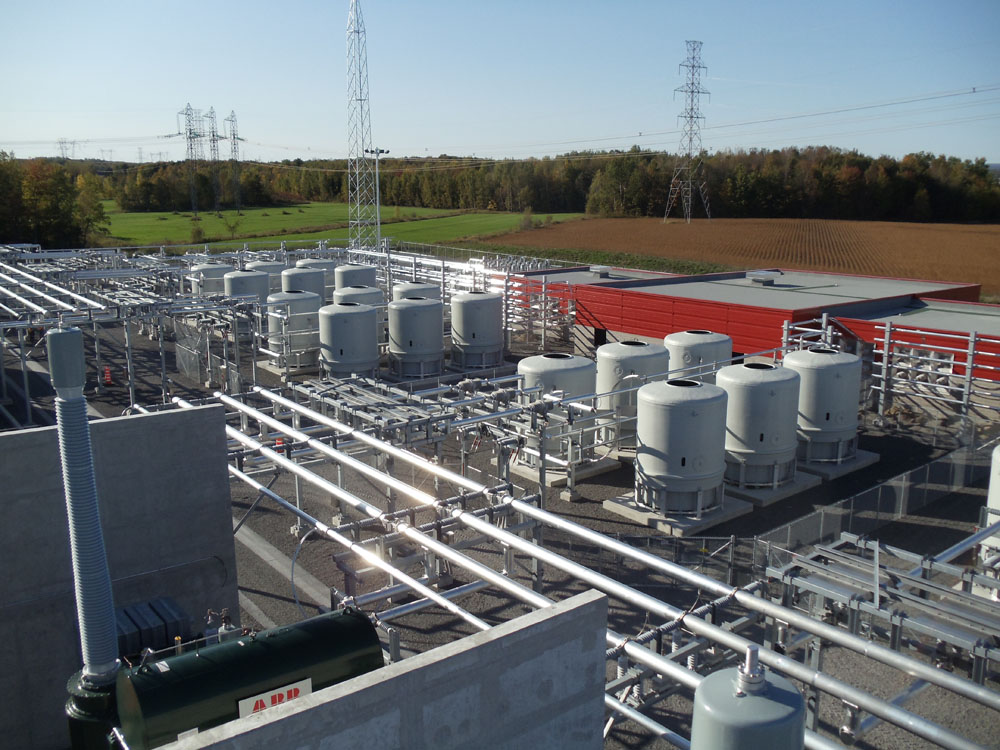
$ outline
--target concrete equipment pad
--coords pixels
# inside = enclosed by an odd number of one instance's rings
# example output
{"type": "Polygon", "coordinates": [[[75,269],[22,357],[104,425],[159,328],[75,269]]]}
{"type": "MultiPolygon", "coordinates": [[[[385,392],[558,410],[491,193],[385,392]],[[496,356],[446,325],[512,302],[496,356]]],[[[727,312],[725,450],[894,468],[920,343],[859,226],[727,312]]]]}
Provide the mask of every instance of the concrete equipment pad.
{"type": "Polygon", "coordinates": [[[774,489],[768,488],[741,488],[727,484],[725,488],[726,495],[742,499],[750,502],[756,507],[766,507],[774,503],[785,499],[818,485],[822,482],[822,478],[816,474],[807,473],[803,471],[797,471],[793,480],[774,489]]]}
{"type": "Polygon", "coordinates": [[[879,454],[858,449],[854,457],[839,464],[831,463],[806,463],[801,461],[797,462],[797,471],[806,472],[819,476],[822,480],[829,481],[839,478],[845,475],[872,465],[880,460],[879,454]]]}
{"type": "MultiPolygon", "coordinates": [[[[272,374],[283,377],[285,373],[285,368],[276,366],[268,359],[261,359],[256,361],[256,367],[272,374]]],[[[319,365],[298,368],[294,367],[288,367],[288,374],[298,376],[308,374],[315,374],[319,373],[319,365]]]]}
{"type": "Polygon", "coordinates": [[[604,509],[633,521],[661,531],[669,535],[682,537],[695,535],[716,525],[750,513],[754,506],[749,502],[728,496],[728,487],[721,508],[704,512],[700,519],[685,514],[664,515],[636,503],[632,493],[607,500],[602,504],[604,509]]]}
{"type": "MultiPolygon", "coordinates": [[[[609,457],[605,457],[600,459],[592,460],[577,466],[574,472],[574,478],[576,482],[598,475],[617,470],[622,467],[619,461],[609,457]]],[[[550,487],[561,487],[567,485],[568,477],[565,471],[549,467],[546,471],[545,486],[550,487]]],[[[536,482],[538,481],[538,469],[515,463],[511,464],[510,471],[523,478],[536,482]]]]}

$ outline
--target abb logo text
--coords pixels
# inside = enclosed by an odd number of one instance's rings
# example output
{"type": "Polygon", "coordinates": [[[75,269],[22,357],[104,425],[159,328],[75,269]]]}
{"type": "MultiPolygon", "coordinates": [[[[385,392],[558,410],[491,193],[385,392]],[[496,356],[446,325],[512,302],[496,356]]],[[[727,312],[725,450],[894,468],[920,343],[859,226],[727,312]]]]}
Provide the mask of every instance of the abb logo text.
{"type": "Polygon", "coordinates": [[[273,707],[289,702],[302,696],[311,694],[311,677],[307,679],[266,692],[243,699],[238,702],[240,718],[259,713],[273,707]]]}

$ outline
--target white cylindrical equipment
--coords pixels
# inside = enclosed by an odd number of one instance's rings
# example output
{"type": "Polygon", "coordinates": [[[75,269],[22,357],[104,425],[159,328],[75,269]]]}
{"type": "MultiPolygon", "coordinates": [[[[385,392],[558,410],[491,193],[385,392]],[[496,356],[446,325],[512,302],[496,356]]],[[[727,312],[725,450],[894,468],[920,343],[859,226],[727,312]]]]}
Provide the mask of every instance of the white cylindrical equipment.
{"type": "Polygon", "coordinates": [[[805,726],[805,701],[796,686],[787,679],[759,665],[755,646],[751,647],[752,655],[747,654],[746,663],[737,668],[722,669],[706,676],[696,689],[691,728],[691,750],[802,750],[804,746],[805,726]]]}
{"type": "Polygon", "coordinates": [[[443,305],[440,300],[416,297],[388,303],[389,347],[389,365],[391,372],[400,377],[411,378],[427,377],[440,374],[443,367],[444,350],[443,343],[443,305]]]}
{"type": "Polygon", "coordinates": [[[678,378],[699,380],[708,383],[715,383],[715,370],[732,358],[732,340],[729,336],[706,330],[690,330],[671,333],[664,337],[664,346],[669,350],[671,367],[675,370],[682,368],[690,368],[676,374],[678,378]]]}
{"type": "Polygon", "coordinates": [[[192,266],[190,270],[191,279],[191,292],[196,295],[224,294],[224,276],[235,269],[232,265],[219,263],[205,263],[192,266]]]}
{"type": "Polygon", "coordinates": [[[333,293],[333,302],[337,304],[351,302],[376,307],[378,338],[379,343],[385,343],[387,339],[387,316],[388,312],[385,306],[385,298],[382,290],[373,286],[355,285],[340,287],[333,293]]]}
{"type": "MultiPolygon", "coordinates": [[[[670,355],[664,346],[636,340],[629,340],[601,345],[596,352],[596,392],[604,394],[630,387],[641,386],[644,382],[665,379],[669,369],[670,355]]],[[[635,446],[636,389],[626,393],[604,396],[598,399],[597,406],[601,411],[615,411],[615,418],[600,420],[603,427],[603,440],[617,440],[618,448],[630,448],[635,446]]]]}
{"type": "Polygon", "coordinates": [[[379,288],[362,285],[353,285],[351,286],[338,288],[334,294],[334,303],[340,303],[351,302],[375,306],[379,305],[383,305],[385,301],[383,292],[379,288]]]}
{"type": "Polygon", "coordinates": [[[815,348],[808,350],[800,350],[786,353],[783,360],[784,367],[797,371],[801,378],[798,407],[798,457],[807,462],[840,463],[856,455],[862,364],[859,357],[830,348],[815,348]]]}
{"type": "Polygon", "coordinates": [[[698,517],[704,511],[719,507],[723,501],[723,481],[725,470],[726,391],[716,386],[688,379],[652,382],[641,387],[637,394],[637,413],[635,497],[638,504],[653,508],[664,514],[694,514],[698,517]]]}
{"type": "Polygon", "coordinates": [[[528,389],[537,387],[541,389],[541,394],[527,394],[526,399],[532,401],[539,399],[541,395],[560,391],[564,397],[594,393],[596,382],[596,363],[585,357],[561,353],[548,353],[529,357],[519,361],[517,371],[522,377],[523,388],[528,389]]]}
{"type": "Polygon", "coordinates": [[[340,265],[339,261],[331,259],[315,258],[301,258],[296,263],[296,268],[302,268],[323,269],[325,277],[325,290],[324,299],[328,300],[332,299],[332,295],[336,287],[335,278],[335,269],[340,265]]]}
{"type": "Polygon", "coordinates": [[[323,306],[319,311],[320,364],[325,374],[331,377],[368,376],[375,374],[379,366],[379,353],[377,335],[377,317],[375,308],[354,301],[323,306]]]}
{"type": "Polygon", "coordinates": [[[322,302],[320,296],[314,293],[298,290],[276,293],[268,296],[268,347],[272,352],[288,354],[288,366],[292,368],[302,368],[315,367],[318,361],[319,344],[318,315],[322,302]]]}
{"type": "Polygon", "coordinates": [[[281,274],[287,267],[284,262],[278,261],[259,260],[247,263],[245,267],[248,270],[260,271],[268,274],[269,282],[269,289],[271,293],[281,292],[281,274]]]}
{"type": "Polygon", "coordinates": [[[377,269],[373,266],[354,264],[341,264],[335,268],[335,282],[337,290],[350,286],[364,286],[377,287],[377,269]]]}
{"type": "MultiPolygon", "coordinates": [[[[539,388],[540,392],[522,394],[522,400],[525,404],[540,400],[543,395],[556,393],[562,397],[580,396],[594,393],[596,381],[596,363],[585,357],[561,353],[547,353],[522,359],[518,364],[518,374],[522,376],[522,387],[526,389],[539,388]]],[[[569,415],[567,408],[559,406],[550,411],[545,444],[545,456],[556,456],[564,461],[589,458],[593,455],[594,430],[581,433],[573,439],[574,447],[570,447],[568,441],[558,436],[569,430],[567,422],[569,415]]],[[[538,465],[539,439],[535,434],[528,434],[526,442],[526,450],[518,451],[517,463],[534,467],[538,465]]],[[[581,420],[580,427],[591,426],[594,422],[581,420]]]]}
{"type": "Polygon", "coordinates": [[[452,342],[451,361],[453,366],[462,369],[479,369],[498,366],[503,363],[504,342],[503,329],[503,294],[477,291],[454,294],[451,299],[451,336],[452,342]]]}
{"type": "Polygon", "coordinates": [[[794,480],[797,448],[797,417],[800,377],[796,371],[766,363],[753,362],[721,368],[717,373],[716,384],[728,393],[726,425],[726,482],[742,488],[775,488],[794,480]]]}
{"type": "Polygon", "coordinates": [[[270,290],[268,274],[253,270],[235,270],[228,273],[223,277],[224,285],[224,292],[226,296],[245,296],[252,295],[256,297],[260,304],[265,304],[270,290]]]}
{"type": "Polygon", "coordinates": [[[303,291],[315,293],[322,300],[326,300],[326,289],[325,272],[319,268],[296,267],[284,270],[281,275],[282,291],[303,291]]]}
{"type": "Polygon", "coordinates": [[[421,297],[433,299],[441,299],[441,289],[439,284],[418,282],[402,282],[394,285],[392,291],[392,299],[395,301],[413,297],[421,297]]]}

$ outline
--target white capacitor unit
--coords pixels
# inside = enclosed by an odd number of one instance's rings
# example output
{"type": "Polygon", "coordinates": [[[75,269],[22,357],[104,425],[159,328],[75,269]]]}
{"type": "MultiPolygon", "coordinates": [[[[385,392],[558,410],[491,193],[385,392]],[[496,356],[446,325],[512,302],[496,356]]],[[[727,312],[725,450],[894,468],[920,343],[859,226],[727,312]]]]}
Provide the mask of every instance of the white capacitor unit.
{"type": "Polygon", "coordinates": [[[284,270],[281,275],[282,291],[305,291],[314,293],[324,301],[326,298],[326,291],[325,272],[318,268],[301,268],[297,267],[284,270]]]}
{"type": "Polygon", "coordinates": [[[261,305],[265,304],[270,291],[268,274],[253,270],[235,270],[225,274],[223,278],[224,284],[224,292],[226,296],[246,296],[253,295],[261,305]]]}
{"type": "Polygon", "coordinates": [[[192,293],[196,295],[224,294],[224,276],[235,269],[232,265],[219,263],[206,263],[193,265],[190,270],[192,293]]]}
{"type": "Polygon", "coordinates": [[[856,456],[862,365],[860,357],[821,346],[813,349],[793,351],[784,355],[783,366],[799,373],[801,380],[798,405],[798,458],[807,462],[840,463],[856,456]]]}
{"type": "Polygon", "coordinates": [[[394,285],[392,291],[392,299],[395,301],[412,297],[421,297],[433,299],[441,299],[441,289],[439,284],[419,282],[401,282],[394,285]]]}
{"type": "Polygon", "coordinates": [[[704,512],[721,506],[724,496],[726,411],[727,395],[722,388],[690,379],[676,379],[646,384],[639,389],[637,396],[637,417],[635,491],[636,502],[666,515],[693,514],[698,517],[704,512]]]}
{"type": "Polygon", "coordinates": [[[670,355],[664,346],[636,340],[627,340],[601,345],[596,352],[596,392],[603,394],[628,388],[635,388],[627,392],[602,396],[597,402],[598,410],[615,412],[614,418],[601,419],[603,440],[617,442],[617,448],[630,448],[635,447],[637,388],[646,382],[665,379],[669,369],[670,355]]]}
{"type": "Polygon", "coordinates": [[[354,302],[328,304],[319,310],[320,363],[324,373],[331,377],[370,376],[376,373],[379,367],[379,353],[377,337],[377,316],[375,307],[354,302]]]}
{"type": "MultiPolygon", "coordinates": [[[[522,389],[540,388],[540,392],[524,393],[521,401],[527,404],[541,399],[543,395],[556,393],[562,397],[586,395],[594,393],[596,381],[596,363],[585,357],[562,353],[548,353],[524,358],[518,364],[517,373],[522,376],[522,389]]],[[[559,433],[564,432],[569,414],[565,407],[557,407],[550,411],[545,449],[546,456],[556,456],[563,460],[589,459],[593,456],[594,431],[584,432],[578,436],[573,447],[559,437],[559,433]]],[[[518,452],[517,463],[533,467],[538,465],[539,442],[538,437],[529,432],[526,442],[526,449],[518,452]]]]}
{"type": "Polygon", "coordinates": [[[366,286],[377,287],[377,269],[373,266],[357,264],[341,264],[335,268],[335,284],[337,290],[350,286],[366,286]]]}
{"type": "Polygon", "coordinates": [[[728,393],[726,425],[726,482],[741,488],[775,488],[794,480],[797,448],[797,417],[800,377],[796,371],[760,361],[724,367],[717,372],[716,384],[728,393]]]}
{"type": "Polygon", "coordinates": [[[462,370],[495,367],[503,363],[504,344],[503,327],[503,294],[480,291],[472,291],[453,295],[451,299],[451,338],[452,342],[451,361],[453,366],[462,370]]]}
{"type": "Polygon", "coordinates": [[[723,365],[732,358],[732,340],[729,336],[706,330],[687,330],[669,334],[664,337],[664,345],[670,353],[671,366],[675,371],[685,368],[682,372],[678,372],[675,376],[684,379],[693,379],[708,383],[715,383],[715,371],[721,362],[723,365]]]}
{"type": "Polygon", "coordinates": [[[443,344],[443,305],[440,300],[414,297],[388,303],[389,348],[389,365],[391,373],[404,378],[421,378],[440,374],[443,368],[444,349],[443,344]]]}
{"type": "Polygon", "coordinates": [[[296,268],[302,268],[323,269],[325,276],[325,292],[324,299],[332,299],[332,295],[336,287],[335,280],[335,269],[340,265],[340,261],[331,259],[319,258],[303,258],[296,261],[296,268]]]}
{"type": "Polygon", "coordinates": [[[268,348],[273,352],[286,355],[289,368],[306,368],[315,367],[318,361],[319,342],[318,315],[322,302],[320,296],[314,293],[298,290],[270,294],[267,299],[268,307],[268,348]]]}
{"type": "Polygon", "coordinates": [[[286,268],[286,264],[280,261],[261,260],[247,263],[245,267],[248,270],[260,271],[268,274],[270,293],[281,292],[281,274],[286,268]]]}

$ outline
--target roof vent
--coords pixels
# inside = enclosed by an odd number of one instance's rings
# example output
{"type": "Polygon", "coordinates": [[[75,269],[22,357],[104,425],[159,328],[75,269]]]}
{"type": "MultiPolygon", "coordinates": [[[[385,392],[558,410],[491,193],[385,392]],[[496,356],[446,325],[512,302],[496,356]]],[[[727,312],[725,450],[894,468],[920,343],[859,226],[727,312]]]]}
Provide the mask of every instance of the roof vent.
{"type": "Polygon", "coordinates": [[[759,271],[753,271],[747,272],[746,277],[752,284],[764,286],[773,286],[777,277],[781,275],[780,271],[763,270],[759,271]]]}
{"type": "Polygon", "coordinates": [[[596,277],[601,278],[610,278],[611,266],[597,265],[599,266],[591,266],[590,270],[596,277]]]}

